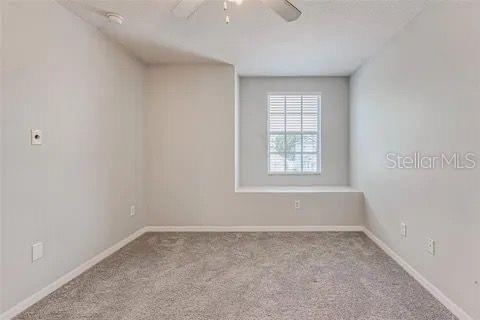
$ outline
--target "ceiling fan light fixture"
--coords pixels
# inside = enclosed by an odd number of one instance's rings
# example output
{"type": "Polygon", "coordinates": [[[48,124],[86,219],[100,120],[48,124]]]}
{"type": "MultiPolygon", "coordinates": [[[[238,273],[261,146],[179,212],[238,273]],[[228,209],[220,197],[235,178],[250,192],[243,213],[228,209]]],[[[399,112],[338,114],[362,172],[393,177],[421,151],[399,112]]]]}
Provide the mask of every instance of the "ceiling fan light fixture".
{"type": "Polygon", "coordinates": [[[125,18],[119,14],[112,12],[107,12],[105,15],[109,21],[109,22],[114,23],[120,25],[124,24],[125,18]]]}

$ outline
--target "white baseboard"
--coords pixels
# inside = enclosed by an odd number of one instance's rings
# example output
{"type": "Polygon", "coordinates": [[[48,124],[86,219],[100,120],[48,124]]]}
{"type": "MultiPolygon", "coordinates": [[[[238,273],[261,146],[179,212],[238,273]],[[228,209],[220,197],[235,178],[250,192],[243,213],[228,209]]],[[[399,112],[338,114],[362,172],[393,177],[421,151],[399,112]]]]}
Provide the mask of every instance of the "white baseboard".
{"type": "Polygon", "coordinates": [[[58,279],[49,285],[9,309],[0,316],[0,319],[5,320],[9,320],[37,302],[62,286],[104,259],[109,256],[140,236],[145,232],[145,228],[142,228],[100,253],[58,279]]]}
{"type": "Polygon", "coordinates": [[[386,253],[395,261],[409,274],[417,281],[438,300],[448,309],[460,320],[475,320],[470,316],[461,308],[443,293],[434,285],[430,282],[422,275],[404,260],[381,240],[377,237],[369,230],[365,226],[362,231],[386,253]]]}
{"type": "Polygon", "coordinates": [[[317,225],[319,226],[149,226],[145,227],[146,232],[314,232],[339,231],[344,232],[363,231],[364,227],[362,226],[323,226],[317,225]]]}

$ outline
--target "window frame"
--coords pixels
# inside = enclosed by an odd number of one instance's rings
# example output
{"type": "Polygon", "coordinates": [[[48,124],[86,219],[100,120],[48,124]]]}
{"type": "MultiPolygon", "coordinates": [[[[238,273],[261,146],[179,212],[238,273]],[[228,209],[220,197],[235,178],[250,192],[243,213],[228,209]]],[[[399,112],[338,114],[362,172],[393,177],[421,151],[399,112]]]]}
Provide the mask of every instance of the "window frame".
{"type": "MultiPolygon", "coordinates": [[[[267,92],[266,97],[266,115],[267,113],[266,129],[267,169],[267,174],[270,176],[299,176],[320,175],[322,172],[322,136],[321,132],[322,128],[321,120],[322,106],[322,96],[321,92],[267,92]],[[318,97],[317,118],[317,129],[316,133],[317,139],[317,152],[303,152],[303,135],[305,134],[302,130],[299,132],[294,132],[292,133],[301,135],[301,146],[302,150],[299,152],[294,152],[290,153],[286,152],[281,153],[275,152],[270,152],[270,134],[280,134],[278,133],[270,133],[270,107],[269,103],[271,95],[284,95],[282,96],[297,95],[303,96],[310,95],[314,95],[318,97]],[[301,154],[302,171],[294,172],[296,171],[286,171],[286,162],[285,164],[285,172],[270,172],[270,154],[282,154],[286,156],[288,154],[301,154]],[[317,154],[317,170],[313,172],[303,172],[303,154],[317,154]]],[[[301,124],[303,126],[303,109],[301,112],[302,117],[301,124]]],[[[285,127],[284,135],[287,136],[287,132],[285,127]]],[[[285,122],[286,120],[286,109],[285,111],[285,122]]]]}

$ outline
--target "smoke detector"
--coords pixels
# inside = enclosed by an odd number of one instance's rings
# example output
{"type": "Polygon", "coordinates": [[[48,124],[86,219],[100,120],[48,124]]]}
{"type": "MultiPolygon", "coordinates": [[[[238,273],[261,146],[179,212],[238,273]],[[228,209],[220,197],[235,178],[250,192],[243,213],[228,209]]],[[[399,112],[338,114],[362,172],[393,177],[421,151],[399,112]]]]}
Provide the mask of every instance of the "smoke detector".
{"type": "Polygon", "coordinates": [[[105,15],[110,22],[113,23],[121,25],[125,20],[125,18],[119,14],[112,12],[107,12],[105,15]]]}

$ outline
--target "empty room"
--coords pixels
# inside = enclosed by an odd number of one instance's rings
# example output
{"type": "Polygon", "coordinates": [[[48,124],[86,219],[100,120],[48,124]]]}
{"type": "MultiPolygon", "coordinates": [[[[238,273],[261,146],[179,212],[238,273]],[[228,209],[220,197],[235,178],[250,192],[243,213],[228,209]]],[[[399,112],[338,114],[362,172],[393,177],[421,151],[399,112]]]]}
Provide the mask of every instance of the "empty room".
{"type": "Polygon", "coordinates": [[[0,320],[405,320],[480,320],[480,0],[0,0],[0,249],[0,320]]]}

